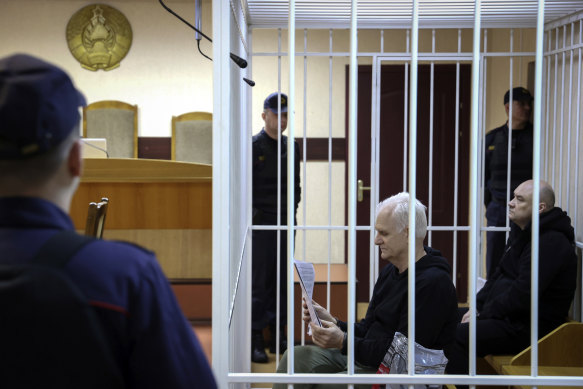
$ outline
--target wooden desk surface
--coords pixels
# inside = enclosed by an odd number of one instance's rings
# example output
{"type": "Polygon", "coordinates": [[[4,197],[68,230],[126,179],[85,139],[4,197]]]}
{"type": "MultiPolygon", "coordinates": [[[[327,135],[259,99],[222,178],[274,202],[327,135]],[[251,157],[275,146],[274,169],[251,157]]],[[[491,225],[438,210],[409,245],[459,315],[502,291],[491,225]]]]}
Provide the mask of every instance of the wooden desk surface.
{"type": "Polygon", "coordinates": [[[105,159],[93,159],[89,158],[84,160],[84,168],[81,181],[90,183],[95,182],[122,182],[124,183],[133,182],[147,183],[152,182],[211,182],[212,178],[212,165],[183,162],[162,160],[113,158],[105,159]]]}

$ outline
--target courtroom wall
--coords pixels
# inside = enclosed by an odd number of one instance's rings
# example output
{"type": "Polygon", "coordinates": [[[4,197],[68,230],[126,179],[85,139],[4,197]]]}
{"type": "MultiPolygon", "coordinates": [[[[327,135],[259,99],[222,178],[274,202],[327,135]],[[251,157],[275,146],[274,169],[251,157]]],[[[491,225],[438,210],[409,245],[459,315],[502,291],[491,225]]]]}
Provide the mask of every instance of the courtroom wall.
{"type": "MultiPolygon", "coordinates": [[[[151,136],[168,137],[171,133],[171,116],[191,111],[212,111],[212,62],[198,54],[193,31],[163,9],[157,0],[114,1],[32,0],[1,0],[0,5],[0,34],[2,41],[0,48],[0,57],[16,52],[24,52],[34,54],[59,65],[66,69],[86,96],[88,102],[111,99],[120,100],[139,105],[139,136],[151,136]],[[67,23],[72,15],[84,6],[95,3],[101,3],[114,7],[123,13],[130,22],[133,32],[132,47],[119,68],[108,71],[90,71],[82,68],[69,51],[65,36],[67,23]]],[[[190,22],[194,23],[194,0],[165,0],[168,5],[190,22]]],[[[212,38],[211,0],[203,0],[203,31],[212,38]]],[[[203,39],[200,48],[212,58],[212,45],[203,39]]]]}

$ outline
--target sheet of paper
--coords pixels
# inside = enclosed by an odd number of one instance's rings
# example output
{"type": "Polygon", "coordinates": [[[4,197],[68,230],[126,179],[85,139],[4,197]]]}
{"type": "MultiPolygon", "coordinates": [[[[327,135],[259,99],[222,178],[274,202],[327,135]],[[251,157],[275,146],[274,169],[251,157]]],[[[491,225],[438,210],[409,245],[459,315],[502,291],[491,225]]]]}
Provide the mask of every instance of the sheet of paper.
{"type": "MultiPolygon", "coordinates": [[[[312,299],[315,277],[315,273],[314,268],[312,263],[299,261],[294,260],[294,264],[296,269],[302,290],[302,294],[307,304],[308,309],[312,323],[314,323],[321,327],[322,325],[319,318],[316,313],[312,303],[312,299]]],[[[309,334],[312,332],[308,329],[309,334]]]]}

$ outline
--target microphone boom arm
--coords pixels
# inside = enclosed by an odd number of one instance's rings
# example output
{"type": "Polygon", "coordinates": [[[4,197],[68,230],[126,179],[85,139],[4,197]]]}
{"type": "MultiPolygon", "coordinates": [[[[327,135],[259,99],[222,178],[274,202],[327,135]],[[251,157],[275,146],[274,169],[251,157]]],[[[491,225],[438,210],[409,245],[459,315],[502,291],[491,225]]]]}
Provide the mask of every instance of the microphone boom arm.
{"type": "MultiPolygon", "coordinates": [[[[165,9],[184,23],[196,32],[212,43],[212,39],[210,38],[197,28],[184,19],[179,15],[167,6],[163,1],[164,0],[159,0],[159,2],[162,6],[165,9]]],[[[230,58],[241,68],[247,68],[247,61],[240,57],[230,52],[230,58]]]]}

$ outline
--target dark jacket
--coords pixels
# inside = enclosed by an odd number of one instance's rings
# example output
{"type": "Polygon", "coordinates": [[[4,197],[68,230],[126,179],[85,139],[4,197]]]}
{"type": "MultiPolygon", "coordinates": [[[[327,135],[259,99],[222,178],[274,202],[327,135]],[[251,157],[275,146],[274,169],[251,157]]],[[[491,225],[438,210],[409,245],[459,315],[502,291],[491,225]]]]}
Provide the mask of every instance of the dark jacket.
{"type": "MultiPolygon", "coordinates": [[[[252,138],[252,167],[253,181],[252,188],[253,206],[254,214],[258,214],[258,218],[254,216],[254,224],[271,224],[277,215],[278,205],[278,157],[277,153],[278,149],[278,141],[271,138],[263,129],[252,138]]],[[[280,177],[281,181],[281,202],[280,204],[281,222],[286,224],[287,216],[287,145],[288,137],[281,135],[281,154],[279,158],[281,161],[281,173],[280,177]]],[[[294,167],[295,171],[294,184],[294,210],[295,212],[301,199],[300,176],[300,155],[298,143],[294,141],[294,167]]]]}
{"type": "MultiPolygon", "coordinates": [[[[97,239],[83,247],[72,257],[63,270],[89,301],[99,318],[116,360],[124,376],[128,388],[216,388],[216,383],[206,357],[189,323],[183,315],[172,290],[153,253],[129,243],[97,239]]],[[[42,245],[57,232],[63,230],[75,230],[70,217],[52,203],[38,198],[15,197],[11,198],[0,198],[0,255],[0,264],[24,264],[30,262],[42,245]]]]}
{"type": "MultiPolygon", "coordinates": [[[[543,336],[566,320],[576,286],[577,260],[574,248],[574,233],[567,213],[556,207],[540,215],[539,258],[539,336],[543,336]]],[[[531,224],[522,230],[512,223],[512,229],[504,254],[497,269],[477,295],[477,308],[480,319],[494,318],[507,320],[516,330],[525,330],[530,327],[531,265],[531,224]]]]}
{"type": "MultiPolygon", "coordinates": [[[[395,266],[389,264],[383,268],[375,285],[373,295],[364,319],[354,325],[355,337],[354,358],[361,364],[375,368],[379,366],[391,343],[396,331],[408,335],[408,269],[400,274],[395,266]]],[[[416,262],[415,303],[415,341],[425,347],[433,349],[445,349],[455,338],[457,307],[456,290],[451,280],[449,264],[439,251],[426,247],[427,254],[416,262]]],[[[339,320],[337,325],[346,332],[347,324],[339,320]]],[[[346,353],[346,344],[341,352],[346,353]]]]}
{"type": "MultiPolygon", "coordinates": [[[[484,203],[487,207],[490,201],[496,201],[506,204],[507,188],[508,150],[508,125],[506,124],[491,131],[486,134],[485,143],[485,163],[484,167],[485,179],[485,184],[484,203]]],[[[532,124],[528,123],[524,129],[512,131],[511,150],[511,167],[510,194],[511,198],[514,191],[519,184],[533,177],[532,176],[533,144],[533,129],[532,124]]]]}

